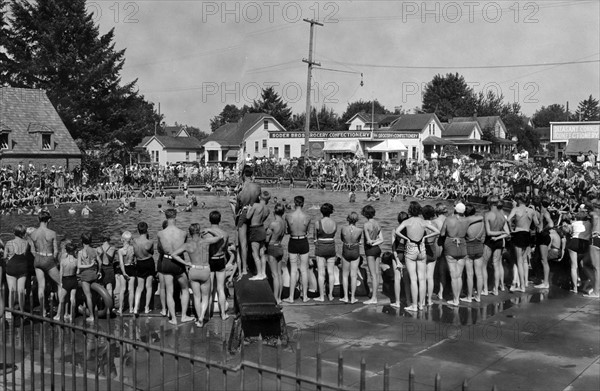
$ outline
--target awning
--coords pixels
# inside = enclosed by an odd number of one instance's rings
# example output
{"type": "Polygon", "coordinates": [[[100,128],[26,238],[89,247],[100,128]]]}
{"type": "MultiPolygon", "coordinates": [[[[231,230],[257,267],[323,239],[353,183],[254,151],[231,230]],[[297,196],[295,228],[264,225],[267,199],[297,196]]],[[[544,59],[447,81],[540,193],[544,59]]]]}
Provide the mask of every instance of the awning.
{"type": "Polygon", "coordinates": [[[591,138],[583,138],[581,139],[569,139],[567,146],[564,152],[567,155],[577,155],[582,151],[585,155],[591,150],[594,154],[598,155],[599,148],[599,144],[600,140],[591,138]]]}
{"type": "Polygon", "coordinates": [[[238,153],[238,151],[236,150],[228,150],[225,156],[225,160],[232,159],[230,160],[234,160],[237,159],[238,153]]]}
{"type": "Polygon", "coordinates": [[[474,139],[452,139],[454,140],[450,140],[456,145],[490,145],[493,143],[492,142],[484,140],[474,139]]]}
{"type": "Polygon", "coordinates": [[[323,151],[328,152],[342,152],[356,153],[359,149],[359,140],[350,140],[348,141],[325,141],[324,148],[323,146],[323,151]]]}
{"type": "Polygon", "coordinates": [[[431,145],[435,146],[442,145],[451,145],[455,144],[452,141],[440,138],[441,137],[433,136],[429,136],[423,140],[422,144],[425,145],[431,145]]]}
{"type": "Polygon", "coordinates": [[[400,140],[385,140],[371,147],[367,147],[367,151],[372,152],[393,152],[404,151],[408,149],[400,140]]]}

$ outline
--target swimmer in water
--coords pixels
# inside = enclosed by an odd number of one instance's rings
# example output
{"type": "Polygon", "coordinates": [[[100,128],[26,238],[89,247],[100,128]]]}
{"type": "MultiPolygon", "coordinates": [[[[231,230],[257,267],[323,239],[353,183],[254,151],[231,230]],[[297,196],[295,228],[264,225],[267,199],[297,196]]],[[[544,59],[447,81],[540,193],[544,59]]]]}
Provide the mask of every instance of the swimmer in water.
{"type": "Polygon", "coordinates": [[[124,206],[122,204],[114,211],[119,214],[123,214],[128,212],[128,209],[124,206]]]}
{"type": "Polygon", "coordinates": [[[71,206],[68,211],[69,214],[75,214],[76,212],[76,210],[71,206]]]}
{"type": "Polygon", "coordinates": [[[88,216],[90,212],[93,212],[91,208],[86,204],[85,204],[81,211],[81,215],[84,216],[88,216]]]}

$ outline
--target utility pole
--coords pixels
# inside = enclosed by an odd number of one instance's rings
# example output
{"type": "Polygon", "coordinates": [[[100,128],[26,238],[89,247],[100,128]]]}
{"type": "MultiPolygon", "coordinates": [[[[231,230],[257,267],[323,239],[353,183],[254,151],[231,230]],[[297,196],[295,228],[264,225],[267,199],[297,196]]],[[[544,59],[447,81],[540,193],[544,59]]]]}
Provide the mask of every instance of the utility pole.
{"type": "Polygon", "coordinates": [[[313,47],[314,25],[324,26],[323,24],[311,19],[302,19],[306,22],[310,24],[309,54],[308,60],[304,59],[301,61],[308,64],[307,86],[306,91],[306,103],[305,126],[305,148],[306,158],[310,158],[310,146],[309,142],[310,134],[311,100],[311,81],[312,71],[313,65],[321,66],[320,63],[313,62],[313,47]]]}

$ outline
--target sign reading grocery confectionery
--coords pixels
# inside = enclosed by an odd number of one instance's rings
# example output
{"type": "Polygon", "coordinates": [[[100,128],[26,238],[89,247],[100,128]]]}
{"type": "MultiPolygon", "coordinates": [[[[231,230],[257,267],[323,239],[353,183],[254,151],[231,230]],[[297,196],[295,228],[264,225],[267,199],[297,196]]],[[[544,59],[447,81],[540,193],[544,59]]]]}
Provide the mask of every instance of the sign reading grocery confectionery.
{"type": "MultiPolygon", "coordinates": [[[[310,132],[310,139],[348,138],[349,139],[366,139],[371,140],[371,131],[338,131],[334,132],[310,132]]],[[[418,132],[402,133],[396,132],[379,132],[375,131],[373,134],[373,140],[398,139],[416,139],[420,136],[418,132]]],[[[305,134],[301,132],[291,132],[273,131],[268,133],[270,138],[304,138],[305,134]]]]}
{"type": "Polygon", "coordinates": [[[570,139],[600,139],[600,122],[558,122],[556,123],[551,123],[551,142],[566,142],[570,139]]]}

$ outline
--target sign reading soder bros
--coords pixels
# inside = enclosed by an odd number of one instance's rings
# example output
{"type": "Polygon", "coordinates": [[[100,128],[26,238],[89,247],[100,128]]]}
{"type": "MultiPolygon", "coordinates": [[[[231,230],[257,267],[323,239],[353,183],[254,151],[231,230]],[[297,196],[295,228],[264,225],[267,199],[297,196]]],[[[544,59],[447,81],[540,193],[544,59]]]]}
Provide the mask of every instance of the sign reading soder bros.
{"type": "MultiPolygon", "coordinates": [[[[343,131],[339,132],[310,132],[310,138],[324,139],[335,138],[364,139],[371,139],[371,131],[343,131]]],[[[394,139],[417,139],[419,136],[419,132],[407,133],[383,132],[379,132],[375,131],[373,134],[373,139],[377,140],[394,139]]],[[[274,131],[269,133],[269,138],[304,138],[305,134],[302,132],[288,132],[274,131]]]]}

